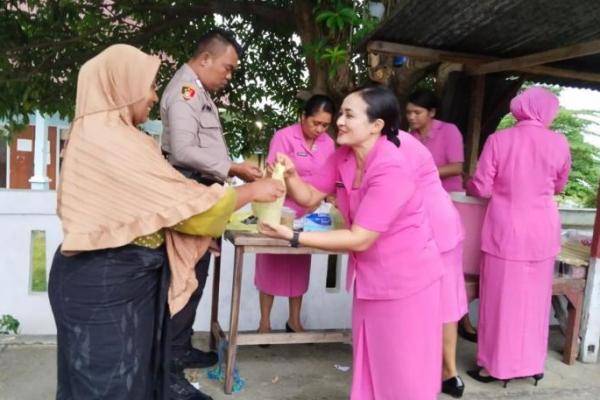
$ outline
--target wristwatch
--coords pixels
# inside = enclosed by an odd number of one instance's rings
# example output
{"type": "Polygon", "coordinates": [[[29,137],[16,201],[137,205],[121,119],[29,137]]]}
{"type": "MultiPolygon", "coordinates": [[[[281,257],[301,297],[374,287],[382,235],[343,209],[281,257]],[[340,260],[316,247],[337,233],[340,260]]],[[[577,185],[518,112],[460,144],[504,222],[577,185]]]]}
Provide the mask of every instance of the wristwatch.
{"type": "Polygon", "coordinates": [[[300,245],[299,240],[299,236],[300,232],[299,231],[295,231],[293,233],[293,237],[290,239],[290,243],[291,247],[297,248],[300,245]]]}

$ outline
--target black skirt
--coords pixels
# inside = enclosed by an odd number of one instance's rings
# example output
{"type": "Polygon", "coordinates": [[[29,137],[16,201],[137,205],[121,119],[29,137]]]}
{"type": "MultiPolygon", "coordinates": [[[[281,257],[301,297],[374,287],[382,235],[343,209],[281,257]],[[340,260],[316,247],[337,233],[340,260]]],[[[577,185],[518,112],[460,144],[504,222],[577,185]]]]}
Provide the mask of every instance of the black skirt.
{"type": "Polygon", "coordinates": [[[168,276],[167,256],[163,246],[155,250],[129,244],[119,248],[86,252],[70,257],[63,256],[57,249],[52,265],[49,281],[49,297],[57,328],[57,353],[58,369],[57,400],[134,400],[165,399],[166,365],[165,329],[168,276]]]}

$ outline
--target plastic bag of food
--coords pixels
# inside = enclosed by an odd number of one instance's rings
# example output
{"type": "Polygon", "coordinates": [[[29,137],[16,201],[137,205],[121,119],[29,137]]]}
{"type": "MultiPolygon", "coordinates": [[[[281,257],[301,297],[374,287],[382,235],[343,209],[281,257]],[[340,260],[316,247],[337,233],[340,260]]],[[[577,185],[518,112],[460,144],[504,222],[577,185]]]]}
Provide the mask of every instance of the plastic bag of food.
{"type": "MultiPolygon", "coordinates": [[[[258,218],[258,222],[274,225],[280,224],[283,204],[284,203],[285,195],[284,195],[274,201],[267,203],[261,203],[253,202],[251,205],[253,214],[258,218]]],[[[276,163],[273,168],[272,178],[280,181],[285,184],[284,179],[284,175],[285,169],[284,165],[280,163],[276,163]]]]}

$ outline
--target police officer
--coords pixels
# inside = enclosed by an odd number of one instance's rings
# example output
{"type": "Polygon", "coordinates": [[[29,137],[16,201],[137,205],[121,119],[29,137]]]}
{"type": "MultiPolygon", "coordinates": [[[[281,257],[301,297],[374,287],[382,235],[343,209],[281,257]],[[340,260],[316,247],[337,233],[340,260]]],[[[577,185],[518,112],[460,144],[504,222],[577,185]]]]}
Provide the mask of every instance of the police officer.
{"type": "MultiPolygon", "coordinates": [[[[160,106],[160,110],[163,127],[163,152],[173,166],[186,176],[206,185],[217,183],[222,184],[228,176],[236,176],[246,181],[252,181],[262,176],[259,168],[250,162],[234,163],[230,159],[224,138],[217,107],[209,94],[227,86],[244,52],[230,32],[217,29],[204,34],[199,40],[197,48],[191,59],[178,70],[165,89],[160,106]]],[[[191,339],[196,311],[205,285],[211,254],[207,253],[199,262],[195,268],[199,286],[183,309],[170,320],[171,352],[172,358],[171,369],[170,400],[203,400],[211,398],[196,389],[183,377],[183,368],[201,368],[213,365],[217,362],[217,355],[213,352],[204,352],[192,347],[191,339]]]]}

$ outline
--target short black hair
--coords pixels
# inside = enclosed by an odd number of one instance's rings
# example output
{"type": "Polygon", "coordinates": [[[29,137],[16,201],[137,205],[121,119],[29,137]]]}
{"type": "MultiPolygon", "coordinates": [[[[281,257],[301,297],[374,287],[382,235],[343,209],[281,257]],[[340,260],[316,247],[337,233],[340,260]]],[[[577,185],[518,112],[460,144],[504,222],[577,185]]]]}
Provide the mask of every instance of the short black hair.
{"type": "Polygon", "coordinates": [[[398,138],[398,133],[400,126],[400,106],[397,98],[392,90],[382,85],[371,85],[358,89],[354,92],[360,95],[367,105],[366,113],[370,123],[381,118],[384,122],[384,126],[382,132],[388,139],[397,146],[401,145],[398,138]]]}
{"type": "Polygon", "coordinates": [[[228,45],[232,46],[235,50],[239,59],[242,59],[244,55],[244,51],[242,47],[235,38],[233,32],[219,28],[215,28],[205,33],[199,38],[196,49],[191,57],[196,59],[201,53],[212,50],[211,49],[216,43],[228,46],[228,45]]]}
{"type": "Polygon", "coordinates": [[[306,118],[312,116],[321,111],[329,113],[333,116],[335,113],[335,109],[334,104],[332,99],[325,95],[317,94],[310,97],[306,102],[303,108],[303,114],[306,118]]]}
{"type": "Polygon", "coordinates": [[[422,90],[422,89],[414,92],[408,97],[407,102],[426,109],[431,111],[438,108],[438,99],[432,91],[428,90],[422,90]]]}

